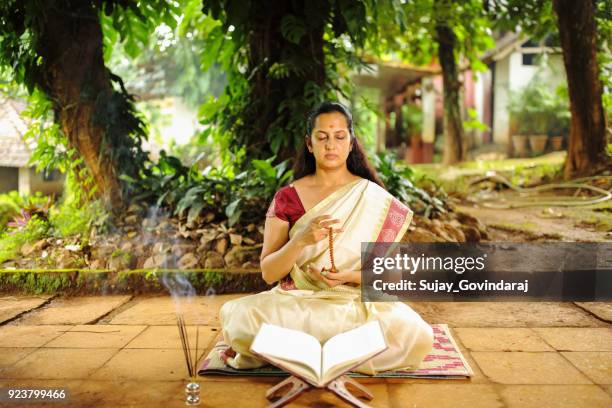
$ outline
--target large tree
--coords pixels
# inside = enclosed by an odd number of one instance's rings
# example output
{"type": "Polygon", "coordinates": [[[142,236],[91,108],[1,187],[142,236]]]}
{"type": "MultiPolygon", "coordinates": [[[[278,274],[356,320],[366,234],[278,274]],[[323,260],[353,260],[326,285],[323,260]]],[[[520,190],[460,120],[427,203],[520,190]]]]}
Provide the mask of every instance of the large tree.
{"type": "Polygon", "coordinates": [[[347,81],[342,81],[347,67],[358,66],[357,51],[365,44],[366,35],[375,35],[381,16],[394,7],[400,7],[400,0],[380,1],[314,0],[280,1],[273,4],[262,0],[203,0],[203,11],[222,24],[215,27],[210,20],[203,21],[202,29],[209,37],[209,52],[216,53],[227,71],[229,83],[224,94],[204,105],[201,111],[205,122],[216,126],[218,139],[236,159],[241,149],[248,159],[266,158],[275,153],[278,161],[294,157],[305,133],[305,123],[308,112],[317,104],[327,98],[339,99],[343,95],[348,101],[347,81]]]}
{"type": "MultiPolygon", "coordinates": [[[[435,37],[438,44],[438,59],[442,69],[443,83],[443,95],[444,117],[443,115],[444,135],[443,164],[454,164],[463,160],[465,152],[464,145],[465,134],[461,111],[461,101],[460,97],[461,85],[459,78],[459,71],[457,65],[457,58],[456,54],[458,46],[457,39],[452,27],[443,19],[437,16],[435,28],[435,37]]],[[[442,9],[448,7],[450,2],[442,0],[436,2],[436,11],[434,15],[440,16],[442,9]]]]}
{"type": "Polygon", "coordinates": [[[567,156],[564,167],[564,177],[567,179],[597,172],[610,166],[610,158],[606,151],[606,115],[603,103],[602,73],[598,60],[610,53],[610,3],[603,0],[586,0],[582,1],[560,0],[491,0],[486,3],[498,29],[516,30],[518,26],[526,34],[537,40],[550,36],[554,39],[558,38],[562,48],[568,86],[571,115],[571,122],[567,156]],[[598,27],[597,20],[605,24],[598,27]]]}
{"type": "MultiPolygon", "coordinates": [[[[67,147],[77,152],[78,162],[83,163],[89,175],[96,196],[106,198],[109,205],[115,207],[120,206],[125,198],[120,177],[123,174],[136,178],[146,156],[139,147],[145,135],[143,124],[135,114],[131,97],[124,89],[121,79],[110,72],[104,64],[104,38],[100,19],[102,10],[114,18],[114,26],[125,33],[139,26],[126,18],[129,14],[146,23],[151,13],[146,15],[136,7],[136,1],[66,0],[27,1],[17,0],[7,0],[0,5],[0,36],[2,40],[0,51],[0,64],[10,68],[16,82],[24,84],[32,95],[38,90],[50,101],[56,122],[66,139],[67,147]]],[[[151,3],[158,7],[157,14],[166,15],[158,9],[164,4],[158,1],[151,3]]]]}
{"type": "Polygon", "coordinates": [[[570,109],[572,114],[568,149],[564,172],[566,178],[579,175],[585,175],[597,171],[610,163],[606,155],[606,117],[602,102],[602,96],[603,90],[597,56],[597,42],[595,14],[595,3],[590,1],[553,0],[563,52],[563,57],[568,83],[568,88],[570,100],[570,109]]]}

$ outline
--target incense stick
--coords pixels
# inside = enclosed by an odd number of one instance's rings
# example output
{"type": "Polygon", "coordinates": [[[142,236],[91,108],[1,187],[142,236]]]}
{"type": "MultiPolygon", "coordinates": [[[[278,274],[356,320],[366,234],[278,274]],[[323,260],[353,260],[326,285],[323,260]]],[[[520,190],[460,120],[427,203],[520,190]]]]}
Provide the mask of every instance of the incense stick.
{"type": "Polygon", "coordinates": [[[189,377],[192,377],[193,370],[192,368],[190,355],[188,339],[185,328],[184,321],[181,315],[177,313],[177,323],[179,331],[179,334],[183,350],[189,377]]]}
{"type": "Polygon", "coordinates": [[[184,318],[182,318],[182,322],[185,338],[185,339],[187,346],[187,351],[189,362],[189,374],[192,379],[193,377],[193,369],[194,371],[193,365],[189,339],[186,324],[185,326],[184,318]]]}
{"type": "Polygon", "coordinates": [[[199,328],[196,324],[196,342],[195,351],[194,366],[193,379],[195,382],[195,377],[197,377],[197,373],[198,367],[197,368],[198,362],[198,352],[199,332],[199,328]]]}

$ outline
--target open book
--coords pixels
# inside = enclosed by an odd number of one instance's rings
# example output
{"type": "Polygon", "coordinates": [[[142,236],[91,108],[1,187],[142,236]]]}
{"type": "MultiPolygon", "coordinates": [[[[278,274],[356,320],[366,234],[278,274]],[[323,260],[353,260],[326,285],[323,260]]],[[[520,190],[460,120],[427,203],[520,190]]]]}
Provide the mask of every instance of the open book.
{"type": "Polygon", "coordinates": [[[303,379],[316,387],[325,387],[328,383],[380,353],[388,348],[382,329],[378,320],[373,320],[361,326],[337,335],[327,340],[323,346],[315,337],[307,333],[274,325],[263,323],[251,345],[250,351],[269,362],[303,379]]]}

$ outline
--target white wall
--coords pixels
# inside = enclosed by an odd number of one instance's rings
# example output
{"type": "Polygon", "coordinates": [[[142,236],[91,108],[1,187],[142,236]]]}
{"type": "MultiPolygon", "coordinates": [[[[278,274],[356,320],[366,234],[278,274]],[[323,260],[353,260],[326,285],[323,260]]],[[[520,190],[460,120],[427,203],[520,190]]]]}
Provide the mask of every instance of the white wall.
{"type": "Polygon", "coordinates": [[[510,143],[510,137],[508,105],[510,96],[509,90],[513,91],[517,91],[526,86],[538,72],[543,81],[549,83],[552,89],[565,81],[565,74],[562,54],[547,54],[548,61],[539,65],[522,65],[522,54],[520,50],[516,50],[496,63],[495,68],[494,114],[493,139],[495,143],[510,143]]]}
{"type": "Polygon", "coordinates": [[[509,130],[508,131],[509,119],[507,109],[507,103],[509,95],[510,81],[510,58],[504,58],[504,59],[497,61],[495,65],[494,84],[494,96],[493,129],[493,139],[494,143],[505,143],[509,140],[508,136],[509,130]]]}

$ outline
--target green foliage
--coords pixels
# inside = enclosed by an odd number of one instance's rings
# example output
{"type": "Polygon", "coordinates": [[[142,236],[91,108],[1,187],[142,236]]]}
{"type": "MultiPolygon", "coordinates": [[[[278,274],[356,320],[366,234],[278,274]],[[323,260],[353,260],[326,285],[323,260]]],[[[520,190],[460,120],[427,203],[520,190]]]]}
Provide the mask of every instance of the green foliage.
{"type": "Polygon", "coordinates": [[[426,218],[431,218],[441,213],[446,212],[445,207],[446,193],[436,185],[433,179],[423,176],[418,181],[414,172],[411,168],[396,160],[393,154],[389,152],[382,152],[373,157],[373,162],[380,177],[384,183],[388,192],[410,207],[415,213],[426,218]],[[431,193],[415,185],[417,181],[424,184],[428,183],[433,186],[431,193]]]}
{"type": "Polygon", "coordinates": [[[511,115],[511,119],[515,124],[518,134],[549,134],[553,135],[566,134],[569,128],[569,121],[570,117],[569,104],[566,85],[562,85],[553,91],[548,84],[537,75],[525,86],[517,91],[511,92],[508,108],[511,115]]]}
{"type": "Polygon", "coordinates": [[[101,24],[104,31],[104,38],[105,60],[109,60],[114,48],[121,44],[126,52],[130,57],[135,58],[148,46],[152,37],[151,33],[158,27],[162,25],[174,29],[178,23],[180,11],[179,2],[163,0],[150,0],[144,1],[124,0],[122,1],[106,1],[100,15],[101,24]]]}
{"type": "Polygon", "coordinates": [[[142,192],[135,200],[146,199],[159,206],[172,210],[174,214],[184,218],[188,224],[193,224],[203,212],[210,212],[219,218],[228,218],[230,226],[240,221],[247,223],[252,222],[261,218],[261,209],[267,205],[278,188],[285,184],[292,174],[288,167],[288,160],[272,166],[274,156],[266,160],[253,160],[245,171],[235,175],[232,166],[217,168],[208,166],[201,172],[196,164],[186,168],[176,157],[166,155],[162,150],[158,163],[153,164],[145,170],[146,176],[139,180],[129,178],[124,176],[124,180],[132,183],[134,187],[142,192]]]}
{"type": "Polygon", "coordinates": [[[242,169],[250,164],[241,160],[241,149],[247,148],[247,158],[262,159],[275,155],[279,158],[290,156],[303,141],[307,113],[325,99],[349,99],[353,84],[348,80],[348,70],[363,65],[357,54],[372,29],[385,15],[380,10],[401,3],[395,0],[389,2],[325,0],[307,2],[304,8],[288,1],[271,10],[262,0],[252,0],[239,3],[219,0],[203,2],[205,17],[199,17],[194,26],[205,36],[208,51],[203,63],[209,67],[215,60],[227,74],[228,85],[219,97],[211,97],[200,108],[201,123],[211,126],[207,131],[219,145],[226,163],[232,162],[242,169]],[[257,36],[267,33],[261,41],[274,40],[274,45],[258,44],[257,36]],[[265,22],[278,20],[281,24],[264,26],[265,22]]]}
{"type": "Polygon", "coordinates": [[[409,134],[418,133],[421,131],[423,122],[423,114],[422,109],[415,105],[409,104],[405,104],[401,106],[402,113],[403,129],[405,129],[409,134]]]}
{"type": "Polygon", "coordinates": [[[558,36],[557,32],[556,19],[552,9],[552,0],[506,0],[498,1],[488,2],[488,14],[494,26],[499,30],[516,32],[518,29],[534,39],[539,40],[551,35],[558,36]]]}
{"type": "Polygon", "coordinates": [[[480,60],[481,53],[485,50],[493,47],[494,43],[491,33],[491,25],[489,17],[480,0],[461,1],[457,0],[417,0],[406,2],[399,2],[400,4],[386,10],[386,18],[381,20],[376,35],[371,37],[367,48],[383,59],[398,58],[402,60],[421,65],[427,65],[437,58],[438,46],[436,28],[442,26],[450,28],[456,38],[455,51],[457,62],[463,57],[468,60],[472,69],[478,71],[486,68],[480,60]],[[398,19],[402,21],[401,25],[397,23],[398,19]]]}
{"type": "Polygon", "coordinates": [[[82,200],[82,191],[74,177],[70,174],[66,181],[63,195],[61,200],[56,206],[52,207],[49,214],[50,235],[60,238],[64,238],[80,234],[82,239],[86,239],[92,226],[98,226],[100,232],[103,228],[108,220],[110,215],[104,208],[103,203],[99,200],[82,200]]]}
{"type": "Polygon", "coordinates": [[[136,39],[127,32],[123,34],[124,42],[119,44],[120,32],[113,26],[113,19],[136,20],[138,24],[143,24],[140,19],[133,15],[126,16],[119,12],[110,17],[102,15],[101,20],[104,35],[106,64],[119,76],[123,79],[128,89],[147,98],[165,98],[171,96],[181,97],[189,107],[196,109],[208,95],[219,95],[225,85],[225,76],[216,63],[203,68],[200,59],[211,50],[205,48],[206,44],[194,23],[198,16],[202,16],[196,2],[180,1],[178,11],[174,2],[164,18],[147,19],[144,30],[147,34],[145,41],[136,39]]]}
{"type": "Polygon", "coordinates": [[[478,120],[477,112],[474,108],[469,108],[467,112],[468,116],[468,120],[463,122],[464,127],[467,131],[472,130],[486,131],[490,128],[485,124],[478,120]]]}
{"type": "Polygon", "coordinates": [[[49,225],[47,221],[42,219],[37,216],[33,216],[23,228],[7,230],[0,235],[0,263],[4,262],[15,257],[23,245],[27,243],[32,243],[46,236],[49,229],[49,225]]]}

